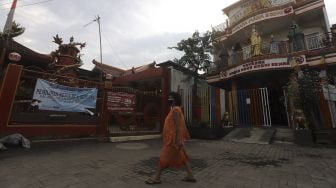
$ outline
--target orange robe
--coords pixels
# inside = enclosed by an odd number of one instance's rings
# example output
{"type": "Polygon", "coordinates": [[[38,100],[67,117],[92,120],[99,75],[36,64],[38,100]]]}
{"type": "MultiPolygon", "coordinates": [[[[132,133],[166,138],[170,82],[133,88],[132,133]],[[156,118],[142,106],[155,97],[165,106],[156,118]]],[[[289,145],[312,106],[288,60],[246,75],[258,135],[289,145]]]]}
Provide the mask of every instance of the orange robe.
{"type": "Polygon", "coordinates": [[[165,120],[163,131],[163,147],[161,151],[160,158],[160,168],[174,167],[178,168],[185,165],[189,160],[189,159],[183,146],[179,147],[177,146],[178,142],[184,144],[185,140],[190,139],[190,136],[186,126],[184,117],[180,107],[174,106],[170,111],[165,120]]]}

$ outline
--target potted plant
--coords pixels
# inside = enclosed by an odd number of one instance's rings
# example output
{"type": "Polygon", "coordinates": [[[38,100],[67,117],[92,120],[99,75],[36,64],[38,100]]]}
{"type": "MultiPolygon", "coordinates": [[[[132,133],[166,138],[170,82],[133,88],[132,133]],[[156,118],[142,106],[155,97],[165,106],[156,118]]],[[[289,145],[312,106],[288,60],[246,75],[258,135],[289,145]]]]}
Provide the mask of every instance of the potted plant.
{"type": "Polygon", "coordinates": [[[299,145],[312,145],[314,141],[313,136],[313,131],[317,128],[322,124],[320,116],[319,105],[319,98],[320,80],[318,72],[306,69],[302,71],[298,71],[299,76],[298,77],[294,74],[288,86],[288,91],[291,113],[291,123],[294,130],[294,135],[295,143],[299,145]]]}

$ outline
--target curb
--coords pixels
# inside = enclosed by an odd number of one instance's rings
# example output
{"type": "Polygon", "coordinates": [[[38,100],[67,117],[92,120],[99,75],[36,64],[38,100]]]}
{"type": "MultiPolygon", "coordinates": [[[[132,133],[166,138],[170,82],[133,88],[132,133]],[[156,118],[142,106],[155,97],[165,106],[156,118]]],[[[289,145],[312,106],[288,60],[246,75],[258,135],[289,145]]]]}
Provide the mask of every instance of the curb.
{"type": "Polygon", "coordinates": [[[154,139],[158,139],[162,137],[161,134],[158,134],[154,135],[150,135],[134,136],[126,136],[114,137],[110,137],[110,142],[119,142],[132,141],[145,140],[154,139]]]}
{"type": "Polygon", "coordinates": [[[97,141],[97,138],[69,138],[67,139],[55,139],[39,140],[30,140],[31,143],[46,143],[50,142],[48,143],[54,142],[52,143],[61,142],[66,142],[81,141],[97,141]]]}

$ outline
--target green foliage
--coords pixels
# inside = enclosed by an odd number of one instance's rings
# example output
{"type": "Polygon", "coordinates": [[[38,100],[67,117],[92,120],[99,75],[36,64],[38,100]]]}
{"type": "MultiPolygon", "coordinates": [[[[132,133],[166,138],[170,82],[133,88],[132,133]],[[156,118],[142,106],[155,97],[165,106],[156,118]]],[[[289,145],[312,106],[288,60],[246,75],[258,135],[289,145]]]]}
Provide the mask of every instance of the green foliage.
{"type": "Polygon", "coordinates": [[[178,64],[182,66],[187,68],[198,75],[199,75],[200,71],[208,72],[212,62],[211,59],[211,51],[213,47],[212,45],[213,43],[213,33],[209,31],[208,31],[201,36],[199,32],[195,31],[192,35],[192,36],[187,39],[184,39],[177,43],[177,46],[173,47],[169,47],[169,49],[175,49],[184,53],[184,55],[179,59],[175,59],[174,61],[178,64]]]}
{"type": "MultiPolygon", "coordinates": [[[[192,79],[194,80],[193,89],[192,101],[193,109],[193,118],[197,117],[197,113],[199,106],[200,101],[197,95],[197,85],[199,82],[199,76],[202,71],[207,73],[211,67],[212,62],[211,59],[211,54],[213,47],[214,40],[214,36],[213,32],[208,31],[201,35],[198,31],[195,31],[190,38],[184,39],[177,43],[176,47],[169,47],[169,49],[174,49],[182,52],[185,54],[179,59],[175,59],[174,62],[190,70],[193,74],[188,74],[187,78],[183,81],[188,81],[192,79]]],[[[191,120],[194,121],[198,118],[191,120]]]]}
{"type": "Polygon", "coordinates": [[[310,107],[313,102],[317,102],[319,99],[320,83],[319,72],[311,70],[304,70],[302,75],[303,76],[298,79],[299,88],[300,92],[301,103],[303,107],[310,107]]]}
{"type": "Polygon", "coordinates": [[[288,86],[288,95],[292,100],[292,110],[297,109],[302,109],[308,121],[308,126],[312,129],[317,128],[322,122],[319,105],[321,85],[320,82],[319,71],[310,70],[306,69],[300,72],[299,71],[299,76],[292,75],[288,86]]]}
{"type": "Polygon", "coordinates": [[[12,23],[12,27],[10,33],[7,33],[10,31],[4,32],[5,33],[0,32],[0,38],[4,38],[6,37],[13,38],[18,36],[24,33],[25,29],[25,28],[20,25],[20,24],[15,22],[14,20],[12,23]]]}
{"type": "Polygon", "coordinates": [[[320,97],[320,89],[321,89],[319,73],[318,71],[310,70],[307,69],[302,72],[303,73],[301,77],[299,77],[298,82],[300,94],[300,99],[299,101],[307,119],[308,119],[308,124],[311,129],[315,129],[316,128],[322,123],[320,117],[319,103],[320,97]]]}
{"type": "Polygon", "coordinates": [[[185,81],[189,81],[193,78],[194,82],[193,91],[197,94],[197,85],[199,81],[198,78],[202,72],[207,73],[211,67],[212,62],[211,59],[211,53],[213,48],[214,38],[214,33],[209,31],[205,32],[202,36],[198,31],[195,31],[190,38],[184,39],[177,43],[177,45],[173,47],[169,47],[169,49],[174,49],[182,52],[185,54],[179,59],[174,59],[174,62],[188,69],[193,72],[193,74],[189,74],[185,80],[185,81]]]}

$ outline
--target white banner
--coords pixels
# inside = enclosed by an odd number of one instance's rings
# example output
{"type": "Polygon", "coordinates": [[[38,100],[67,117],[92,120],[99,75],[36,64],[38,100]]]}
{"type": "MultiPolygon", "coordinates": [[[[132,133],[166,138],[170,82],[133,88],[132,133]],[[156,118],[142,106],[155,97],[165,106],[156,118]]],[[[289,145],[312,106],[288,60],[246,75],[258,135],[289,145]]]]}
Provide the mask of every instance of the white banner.
{"type": "Polygon", "coordinates": [[[232,68],[225,71],[221,71],[219,75],[221,79],[225,79],[238,75],[245,73],[262,70],[275,69],[291,68],[293,63],[294,63],[299,66],[302,65],[307,64],[306,59],[304,55],[301,56],[300,56],[289,58],[284,58],[268,59],[256,61],[254,61],[242,64],[232,68]]]}
{"type": "Polygon", "coordinates": [[[91,114],[92,110],[96,108],[97,92],[97,88],[77,88],[65,86],[53,83],[42,79],[38,79],[36,83],[35,89],[34,91],[33,100],[35,104],[38,108],[40,110],[65,111],[70,112],[87,112],[91,114]]]}

